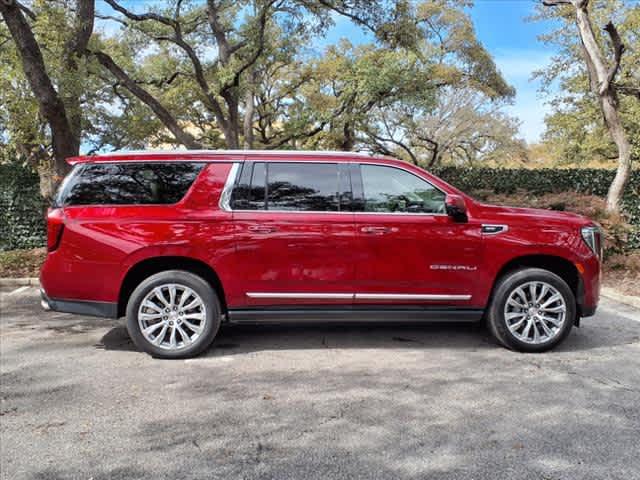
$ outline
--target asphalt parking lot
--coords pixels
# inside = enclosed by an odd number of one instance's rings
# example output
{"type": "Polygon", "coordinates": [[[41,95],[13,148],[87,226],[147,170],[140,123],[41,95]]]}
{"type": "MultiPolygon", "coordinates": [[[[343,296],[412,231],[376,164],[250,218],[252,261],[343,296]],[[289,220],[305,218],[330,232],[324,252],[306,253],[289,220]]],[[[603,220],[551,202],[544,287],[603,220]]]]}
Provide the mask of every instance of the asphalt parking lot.
{"type": "Polygon", "coordinates": [[[557,351],[540,355],[521,355],[495,346],[481,327],[467,324],[225,327],[205,356],[185,361],[161,361],[135,351],[121,322],[40,311],[35,287],[14,292],[3,291],[0,315],[1,402],[0,407],[1,479],[242,479],[331,479],[336,478],[389,479],[640,479],[640,311],[604,300],[597,316],[587,319],[557,351]]]}

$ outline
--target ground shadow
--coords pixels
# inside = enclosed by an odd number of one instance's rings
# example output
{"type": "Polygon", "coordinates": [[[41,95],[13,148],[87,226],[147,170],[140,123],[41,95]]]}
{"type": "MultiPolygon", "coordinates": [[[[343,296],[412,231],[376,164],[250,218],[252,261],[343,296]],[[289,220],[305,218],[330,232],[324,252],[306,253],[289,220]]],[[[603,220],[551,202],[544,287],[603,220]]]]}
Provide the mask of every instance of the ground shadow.
{"type": "MultiPolygon", "coordinates": [[[[342,349],[455,349],[469,351],[498,348],[482,322],[474,323],[350,323],[335,323],[248,325],[223,325],[212,346],[204,355],[210,356],[244,354],[252,352],[281,350],[342,349]]],[[[578,351],[629,344],[640,340],[640,324],[625,318],[611,316],[600,320],[583,320],[581,327],[574,329],[564,343],[557,347],[556,351],[578,351]]],[[[119,326],[108,331],[96,346],[106,350],[137,351],[124,326],[119,326]]]]}

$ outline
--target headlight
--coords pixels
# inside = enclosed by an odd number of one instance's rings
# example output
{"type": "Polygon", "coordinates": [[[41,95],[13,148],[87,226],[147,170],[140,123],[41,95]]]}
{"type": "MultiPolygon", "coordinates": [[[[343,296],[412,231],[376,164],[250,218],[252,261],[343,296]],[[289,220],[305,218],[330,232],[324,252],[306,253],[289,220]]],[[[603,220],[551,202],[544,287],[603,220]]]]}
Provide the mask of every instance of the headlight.
{"type": "Polygon", "coordinates": [[[602,258],[602,235],[599,227],[595,226],[589,226],[581,228],[581,233],[582,237],[585,242],[590,248],[598,257],[602,258]]]}

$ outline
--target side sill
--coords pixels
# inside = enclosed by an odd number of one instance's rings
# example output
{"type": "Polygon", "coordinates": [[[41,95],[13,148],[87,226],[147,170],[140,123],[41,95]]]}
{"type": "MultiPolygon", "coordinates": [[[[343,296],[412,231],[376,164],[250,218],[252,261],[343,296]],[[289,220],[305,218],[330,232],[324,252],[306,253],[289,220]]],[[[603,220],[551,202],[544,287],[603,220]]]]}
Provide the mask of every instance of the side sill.
{"type": "Polygon", "coordinates": [[[54,299],[47,297],[45,293],[41,290],[41,304],[44,309],[64,313],[68,313],[91,316],[116,319],[118,318],[117,311],[117,303],[113,302],[101,302],[58,299],[54,299]]]}
{"type": "Polygon", "coordinates": [[[352,308],[334,309],[272,309],[233,309],[228,311],[227,318],[229,323],[298,323],[321,322],[334,323],[365,322],[476,322],[482,319],[484,311],[480,309],[428,309],[424,308],[416,309],[356,309],[352,308]]]}

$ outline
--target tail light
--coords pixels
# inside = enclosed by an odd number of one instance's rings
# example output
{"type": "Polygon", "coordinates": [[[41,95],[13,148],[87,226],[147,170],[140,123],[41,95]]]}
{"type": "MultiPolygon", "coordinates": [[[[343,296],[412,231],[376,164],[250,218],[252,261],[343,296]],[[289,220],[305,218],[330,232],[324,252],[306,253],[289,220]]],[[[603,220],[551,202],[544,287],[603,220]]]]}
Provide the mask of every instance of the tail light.
{"type": "Polygon", "coordinates": [[[47,216],[47,247],[49,252],[56,250],[59,246],[64,228],[64,216],[62,208],[49,208],[47,216]]]}

